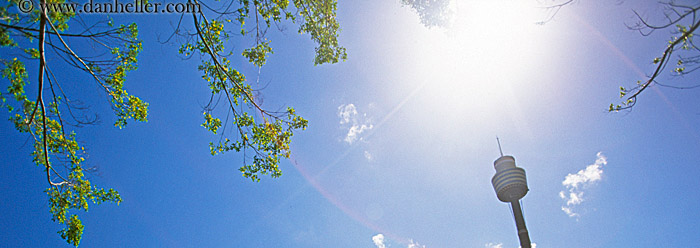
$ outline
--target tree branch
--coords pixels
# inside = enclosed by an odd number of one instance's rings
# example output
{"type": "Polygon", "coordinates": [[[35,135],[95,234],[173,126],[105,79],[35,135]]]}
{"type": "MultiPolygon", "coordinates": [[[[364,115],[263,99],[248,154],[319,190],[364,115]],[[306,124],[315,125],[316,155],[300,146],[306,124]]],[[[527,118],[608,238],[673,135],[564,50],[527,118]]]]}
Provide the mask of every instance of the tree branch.
{"type": "Polygon", "coordinates": [[[676,45],[677,45],[689,38],[696,29],[700,26],[700,22],[696,22],[688,31],[683,33],[680,37],[673,41],[664,51],[653,74],[650,77],[637,91],[626,99],[629,101],[631,100],[630,104],[623,107],[617,109],[617,110],[628,109],[635,105],[637,96],[653,83],[654,83],[656,79],[662,70],[668,62],[668,58],[670,57],[674,50],[676,45]]]}

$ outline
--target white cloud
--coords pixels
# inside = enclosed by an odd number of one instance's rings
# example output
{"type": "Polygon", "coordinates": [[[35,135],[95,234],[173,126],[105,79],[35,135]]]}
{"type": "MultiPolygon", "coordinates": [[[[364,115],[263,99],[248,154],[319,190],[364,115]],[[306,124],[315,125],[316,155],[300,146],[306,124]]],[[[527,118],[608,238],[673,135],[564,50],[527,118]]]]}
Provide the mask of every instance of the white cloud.
{"type": "Polygon", "coordinates": [[[571,205],[576,205],[580,204],[583,200],[583,192],[580,192],[576,193],[570,192],[569,194],[569,198],[566,204],[570,206],[571,205]]]}
{"type": "Polygon", "coordinates": [[[354,104],[343,104],[338,107],[338,117],[340,118],[340,122],[341,126],[345,127],[349,126],[348,131],[344,139],[344,141],[350,144],[361,138],[359,137],[364,131],[370,130],[374,127],[370,120],[366,118],[366,114],[360,115],[359,114],[354,104]]]}
{"type": "Polygon", "coordinates": [[[574,212],[573,212],[572,208],[562,206],[562,211],[563,211],[568,215],[571,217],[577,217],[580,215],[578,214],[574,212]]]}
{"type": "Polygon", "coordinates": [[[360,125],[354,124],[349,130],[344,140],[348,143],[351,144],[358,139],[358,135],[359,135],[365,131],[373,128],[372,124],[367,125],[365,124],[360,125]]]}
{"type": "Polygon", "coordinates": [[[384,243],[384,235],[382,234],[378,234],[374,236],[373,235],[372,240],[377,247],[378,248],[386,248],[386,247],[384,243]]]}
{"type": "Polygon", "coordinates": [[[409,244],[407,248],[426,248],[426,246],[422,245],[419,244],[419,243],[412,241],[414,240],[409,240],[410,243],[409,244]]]}
{"type": "MultiPolygon", "coordinates": [[[[384,235],[380,233],[372,237],[372,240],[377,248],[386,248],[387,246],[385,243],[384,239],[384,235]]],[[[425,248],[427,247],[416,242],[411,239],[409,239],[409,243],[407,247],[408,248],[425,248]]]]}
{"type": "MultiPolygon", "coordinates": [[[[489,248],[503,248],[503,244],[501,243],[488,243],[484,245],[486,246],[484,247],[489,248]]],[[[536,243],[531,243],[531,248],[536,248],[536,243]]],[[[520,248],[521,248],[521,246],[517,246],[520,248]]]]}
{"type": "Polygon", "coordinates": [[[338,115],[340,118],[340,124],[343,124],[350,123],[351,120],[354,120],[355,117],[358,113],[354,104],[350,104],[346,105],[343,104],[338,107],[339,112],[338,115]]]}
{"type": "Polygon", "coordinates": [[[373,158],[372,154],[368,151],[364,151],[364,157],[369,161],[371,161],[373,158]]]}
{"type": "Polygon", "coordinates": [[[595,163],[590,165],[574,174],[568,174],[562,183],[562,185],[566,187],[566,190],[559,193],[560,198],[566,201],[565,206],[562,206],[562,210],[571,217],[578,217],[579,215],[574,211],[573,207],[581,204],[584,200],[583,195],[584,195],[583,188],[596,182],[602,179],[603,170],[602,167],[608,164],[605,156],[603,156],[601,152],[596,153],[597,158],[595,163]]]}
{"type": "Polygon", "coordinates": [[[484,245],[486,246],[484,247],[489,248],[503,248],[503,244],[501,243],[488,243],[484,245]]]}
{"type": "Polygon", "coordinates": [[[565,179],[562,183],[564,186],[576,188],[583,184],[590,183],[601,180],[602,172],[603,174],[602,166],[607,164],[606,158],[598,151],[596,162],[579,171],[575,174],[568,174],[565,179]]]}

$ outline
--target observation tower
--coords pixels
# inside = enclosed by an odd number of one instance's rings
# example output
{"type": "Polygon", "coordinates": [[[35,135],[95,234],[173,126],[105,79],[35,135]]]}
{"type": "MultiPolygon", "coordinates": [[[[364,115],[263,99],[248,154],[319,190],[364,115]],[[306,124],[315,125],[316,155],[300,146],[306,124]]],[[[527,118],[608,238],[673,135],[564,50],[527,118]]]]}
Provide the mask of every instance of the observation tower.
{"type": "Polygon", "coordinates": [[[495,191],[499,200],[503,202],[510,203],[512,207],[512,210],[515,220],[521,248],[531,248],[531,243],[522,212],[521,206],[519,200],[525,196],[529,190],[527,184],[525,170],[516,166],[514,157],[509,155],[504,156],[501,149],[500,142],[497,137],[501,157],[494,161],[494,166],[496,173],[491,180],[495,191]]]}

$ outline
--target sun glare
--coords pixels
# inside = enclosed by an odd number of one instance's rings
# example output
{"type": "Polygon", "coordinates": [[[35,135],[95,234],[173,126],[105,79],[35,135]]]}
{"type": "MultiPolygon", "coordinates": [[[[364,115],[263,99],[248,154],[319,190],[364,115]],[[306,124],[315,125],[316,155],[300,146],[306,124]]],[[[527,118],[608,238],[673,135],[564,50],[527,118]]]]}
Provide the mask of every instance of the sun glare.
{"type": "Polygon", "coordinates": [[[530,5],[521,2],[525,1],[470,1],[456,2],[452,6],[454,17],[452,25],[447,31],[448,38],[451,44],[459,53],[456,62],[479,66],[479,70],[489,74],[504,75],[503,71],[518,72],[526,65],[537,59],[534,55],[543,47],[538,47],[536,42],[542,38],[537,32],[539,28],[535,23],[537,19],[537,9],[530,5]]]}
{"type": "MultiPolygon", "coordinates": [[[[416,61],[412,65],[413,71],[420,72],[416,79],[418,86],[425,84],[427,97],[440,100],[440,106],[450,106],[451,113],[461,113],[467,115],[485,117],[499,111],[519,115],[523,114],[519,100],[526,96],[533,96],[533,76],[544,71],[537,62],[548,59],[554,49],[550,45],[544,28],[536,24],[542,16],[542,10],[531,4],[504,0],[478,1],[452,1],[450,8],[452,12],[452,21],[449,27],[436,29],[416,28],[412,31],[415,45],[410,54],[405,55],[407,60],[416,61]]],[[[438,106],[424,106],[428,108],[441,108],[438,106]]],[[[514,119],[522,119],[516,116],[510,116],[514,119]]]]}

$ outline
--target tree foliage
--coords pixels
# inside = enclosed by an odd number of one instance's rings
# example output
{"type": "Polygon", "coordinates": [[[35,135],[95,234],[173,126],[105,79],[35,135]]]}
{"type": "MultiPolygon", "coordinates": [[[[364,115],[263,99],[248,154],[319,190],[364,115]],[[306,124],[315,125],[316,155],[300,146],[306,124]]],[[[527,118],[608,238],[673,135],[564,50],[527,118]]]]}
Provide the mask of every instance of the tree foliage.
{"type": "Polygon", "coordinates": [[[308,33],[316,44],[314,64],[334,63],[347,58],[345,48],[339,46],[338,40],[339,24],[336,20],[336,2],[331,0],[316,1],[308,0],[295,0],[293,9],[288,1],[255,1],[241,0],[239,7],[234,9],[226,7],[217,9],[210,6],[204,5],[216,17],[210,18],[204,13],[192,13],[193,26],[196,32],[190,33],[178,32],[187,40],[178,51],[185,56],[200,55],[201,61],[199,68],[212,93],[212,100],[224,95],[228,104],[226,112],[235,128],[235,139],[228,139],[225,132],[226,123],[214,115],[214,104],[210,101],[204,109],[204,121],[203,126],[213,133],[221,135],[219,142],[210,142],[210,150],[212,155],[233,151],[244,153],[244,165],[239,168],[243,175],[255,181],[260,181],[260,175],[279,177],[282,173],[279,167],[280,159],[289,157],[290,153],[289,146],[295,130],[307,128],[308,121],[297,115],[295,109],[290,107],[282,112],[270,111],[262,108],[256,100],[251,85],[246,83],[246,78],[242,73],[231,66],[229,57],[235,54],[225,52],[225,41],[230,38],[230,34],[238,33],[253,36],[253,44],[250,48],[244,49],[241,55],[255,66],[262,66],[273,51],[265,34],[271,28],[286,20],[296,23],[300,34],[308,33]],[[253,28],[246,26],[246,20],[254,20],[253,28]],[[241,26],[226,25],[234,22],[241,26]]]}
{"type": "MultiPolygon", "coordinates": [[[[51,69],[58,63],[64,63],[90,76],[109,100],[116,119],[113,125],[122,129],[132,120],[147,122],[149,104],[126,91],[126,74],[138,68],[137,57],[142,48],[137,24],[114,25],[108,16],[94,23],[86,23],[73,12],[47,11],[37,8],[26,14],[20,12],[16,1],[8,0],[0,6],[0,44],[3,54],[1,59],[3,80],[8,84],[6,92],[0,91],[1,106],[9,111],[9,118],[19,133],[26,133],[34,139],[33,161],[44,170],[48,184],[47,193],[53,221],[63,224],[64,228],[57,233],[69,243],[78,247],[84,227],[78,216],[79,210],[88,211],[89,201],[96,204],[107,202],[118,203],[122,200],[117,190],[93,186],[85,173],[85,149],[76,140],[76,128],[95,121],[74,114],[85,109],[72,99],[79,96],[68,96],[61,87],[62,79],[55,76],[51,69]],[[30,71],[36,71],[36,87],[27,92],[30,81],[30,71]],[[73,50],[81,44],[91,44],[93,51],[73,50]],[[28,71],[26,64],[37,63],[37,69],[28,71]]],[[[204,128],[220,136],[219,142],[209,144],[212,155],[233,151],[242,152],[244,160],[240,170],[243,176],[259,182],[261,175],[281,176],[280,161],[290,155],[289,145],[294,132],[307,127],[308,121],[296,114],[295,108],[289,107],[284,111],[271,111],[262,107],[246,77],[232,66],[230,56],[240,56],[226,51],[226,43],[233,34],[241,34],[252,39],[254,43],[240,54],[255,66],[262,67],[273,52],[270,41],[265,36],[267,31],[286,22],[297,25],[299,34],[308,34],[316,44],[314,64],[334,63],[347,59],[346,50],[338,44],[339,24],[336,19],[337,1],[330,0],[240,0],[229,3],[205,3],[194,0],[187,3],[203,7],[200,11],[184,14],[174,34],[185,39],[178,52],[187,58],[196,55],[202,60],[198,68],[214,99],[222,95],[227,101],[224,122],[219,117],[223,111],[215,111],[215,104],[210,103],[204,107],[204,128]],[[183,32],[188,27],[181,22],[190,18],[193,32],[183,32]],[[234,127],[232,131],[225,130],[229,125],[234,127]]],[[[39,6],[49,3],[64,3],[64,0],[40,0],[39,6]]]]}
{"type": "Polygon", "coordinates": [[[448,26],[451,18],[452,12],[450,9],[450,0],[401,0],[401,3],[406,6],[409,6],[419,15],[421,23],[425,26],[430,28],[433,27],[444,27],[448,26]]]}
{"type": "Polygon", "coordinates": [[[59,233],[68,243],[78,246],[84,227],[76,214],[78,210],[88,211],[88,201],[98,204],[104,202],[120,203],[121,197],[115,190],[93,186],[85,175],[84,158],[84,148],[77,143],[75,132],[67,130],[65,116],[62,111],[68,111],[76,124],[89,124],[90,120],[77,118],[72,114],[78,108],[62,90],[60,81],[52,72],[52,64],[47,63],[47,56],[59,57],[67,64],[90,74],[108,97],[117,116],[115,126],[124,127],[129,119],[146,121],[148,104],[124,90],[126,72],[136,69],[136,57],[141,49],[141,43],[137,38],[138,32],[135,24],[118,26],[104,25],[100,32],[68,32],[68,24],[74,17],[73,13],[50,12],[46,13],[36,9],[27,14],[17,14],[15,2],[9,0],[0,9],[0,43],[8,52],[2,54],[10,54],[16,51],[27,55],[10,58],[2,57],[1,61],[3,66],[2,75],[9,83],[6,93],[1,93],[0,98],[10,115],[9,119],[20,133],[27,133],[32,136],[34,141],[33,162],[44,169],[48,185],[45,191],[49,198],[49,208],[53,220],[65,226],[59,233]],[[102,51],[104,55],[87,57],[76,54],[70,44],[80,39],[88,39],[98,44],[96,54],[102,51]],[[24,89],[30,82],[25,63],[38,63],[37,74],[36,96],[30,96],[24,89]],[[15,101],[7,102],[8,98],[15,101]]]}

